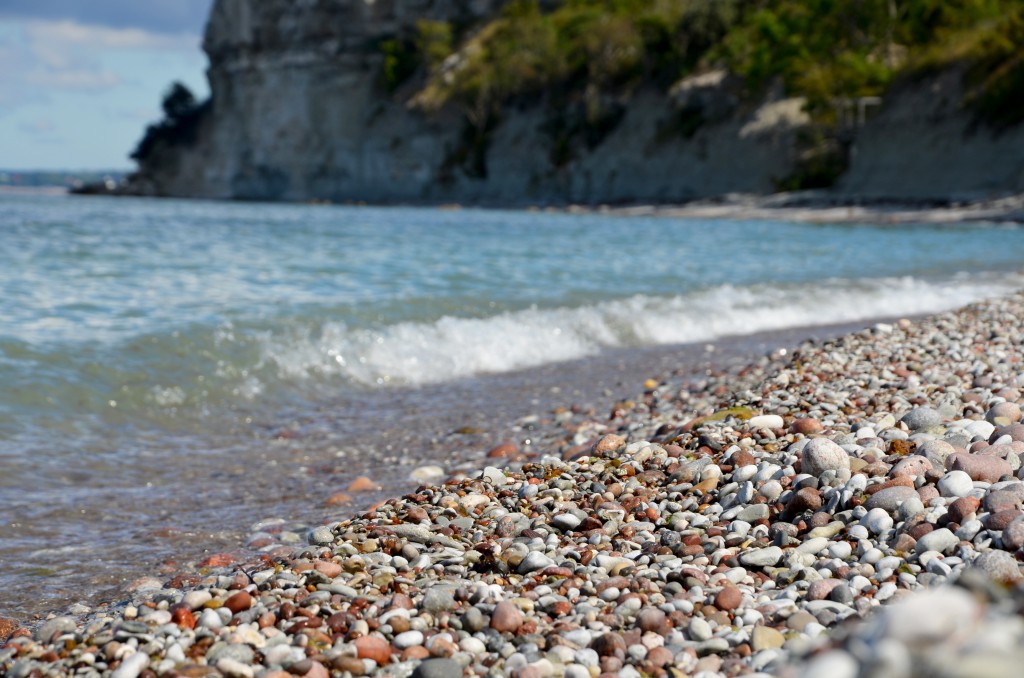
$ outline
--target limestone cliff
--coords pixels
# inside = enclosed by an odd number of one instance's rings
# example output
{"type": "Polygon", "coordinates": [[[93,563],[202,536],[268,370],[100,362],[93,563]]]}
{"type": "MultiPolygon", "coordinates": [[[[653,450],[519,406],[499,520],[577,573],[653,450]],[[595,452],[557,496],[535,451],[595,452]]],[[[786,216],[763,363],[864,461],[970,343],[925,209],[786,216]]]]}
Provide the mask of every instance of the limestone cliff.
{"type": "MultiPolygon", "coordinates": [[[[208,75],[212,95],[190,143],[156,144],[128,185],[128,192],[149,195],[234,199],[363,201],[378,203],[459,203],[502,205],[585,203],[678,202],[735,192],[768,193],[800,168],[801,144],[808,121],[799,101],[770,95],[755,105],[745,101],[723,73],[706,73],[677,84],[669,93],[644,88],[634,93],[613,128],[594,143],[576,143],[563,158],[553,158],[550,113],[542,105],[516,104],[489,133],[480,171],[469,172],[454,159],[465,145],[462,113],[446,107],[429,115],[410,105],[411,91],[390,92],[382,85],[383,54],[377,45],[424,17],[469,25],[495,13],[506,0],[215,0],[203,44],[210,61],[208,75]]],[[[885,111],[858,133],[851,170],[841,185],[848,195],[889,195],[898,176],[915,180],[915,197],[936,197],[954,192],[1024,191],[1021,168],[1010,168],[1001,142],[965,133],[966,118],[952,110],[931,137],[917,134],[930,121],[906,118],[897,102],[886,102],[885,111]],[[965,152],[973,158],[970,171],[951,171],[965,152]],[[902,140],[918,150],[901,153],[902,140]]],[[[1023,136],[1011,137],[1019,150],[1023,136]]]]}

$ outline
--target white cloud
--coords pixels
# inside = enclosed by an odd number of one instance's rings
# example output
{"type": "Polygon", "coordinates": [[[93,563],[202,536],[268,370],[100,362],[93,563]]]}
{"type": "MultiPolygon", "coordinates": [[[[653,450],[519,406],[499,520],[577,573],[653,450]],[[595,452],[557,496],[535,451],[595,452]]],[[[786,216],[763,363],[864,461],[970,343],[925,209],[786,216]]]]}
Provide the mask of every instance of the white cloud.
{"type": "Polygon", "coordinates": [[[38,100],[47,90],[101,92],[123,84],[123,78],[103,63],[106,57],[129,58],[132,52],[155,51],[188,53],[198,51],[199,37],[194,34],[159,34],[136,28],[115,28],[85,24],[67,20],[57,21],[33,20],[8,24],[0,35],[0,79],[10,84],[7,95],[0,94],[0,108],[9,108],[38,100]]]}
{"type": "Polygon", "coordinates": [[[103,49],[119,49],[196,50],[199,44],[199,37],[193,34],[184,33],[173,35],[159,34],[136,28],[115,28],[66,21],[31,21],[26,23],[26,29],[33,46],[42,49],[43,53],[53,50],[59,52],[84,48],[92,50],[103,49]]]}

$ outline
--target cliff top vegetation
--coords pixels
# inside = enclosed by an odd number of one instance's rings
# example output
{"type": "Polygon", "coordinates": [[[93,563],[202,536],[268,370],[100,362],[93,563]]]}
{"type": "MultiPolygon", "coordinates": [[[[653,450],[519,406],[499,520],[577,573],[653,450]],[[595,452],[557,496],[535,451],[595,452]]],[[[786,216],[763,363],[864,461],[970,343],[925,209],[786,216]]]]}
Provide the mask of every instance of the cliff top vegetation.
{"type": "Polygon", "coordinates": [[[880,95],[897,79],[962,63],[966,68],[968,103],[989,122],[1008,125],[1024,119],[1024,4],[1017,0],[757,0],[510,0],[498,15],[478,26],[458,26],[443,22],[419,21],[409,34],[384,43],[386,83],[393,90],[418,73],[422,76],[413,102],[428,112],[450,104],[458,105],[475,125],[486,126],[489,118],[517,99],[540,96],[581,103],[592,119],[600,117],[608,99],[625,96],[643,84],[664,88],[693,72],[722,67],[743,78],[749,93],[755,96],[773,83],[781,83],[787,95],[806,97],[809,112],[827,123],[836,99],[880,95]]]}

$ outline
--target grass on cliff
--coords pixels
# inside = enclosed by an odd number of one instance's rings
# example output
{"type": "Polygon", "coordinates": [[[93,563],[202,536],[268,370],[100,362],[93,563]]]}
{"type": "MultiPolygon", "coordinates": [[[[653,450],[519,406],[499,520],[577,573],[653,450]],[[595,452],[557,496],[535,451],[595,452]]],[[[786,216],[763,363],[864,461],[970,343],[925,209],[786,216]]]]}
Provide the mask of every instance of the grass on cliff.
{"type": "Polygon", "coordinates": [[[683,77],[713,68],[724,68],[742,79],[747,99],[756,102],[766,89],[779,83],[788,96],[803,97],[816,127],[810,184],[797,177],[787,186],[826,185],[845,170],[840,114],[843,100],[882,95],[895,80],[957,65],[966,73],[964,105],[982,122],[997,127],[1024,122],[1024,1],[1012,0],[698,0],[509,0],[498,14],[480,25],[457,27],[443,22],[420,21],[410,35],[383,43],[385,80],[392,92],[407,82],[417,82],[410,102],[428,113],[452,106],[463,113],[468,128],[457,157],[474,159],[469,174],[486,177],[486,143],[502,112],[523,103],[541,103],[546,107],[553,167],[570,163],[579,144],[598,145],[622,118],[633,93],[643,87],[666,91],[683,77]]]}
{"type": "Polygon", "coordinates": [[[969,102],[993,120],[1017,119],[1019,112],[1010,110],[1021,89],[1024,36],[1021,0],[859,0],[851,3],[826,0],[562,0],[541,5],[535,0],[510,0],[498,15],[485,24],[463,32],[464,40],[453,39],[457,32],[442,22],[420,22],[403,58],[390,53],[387,78],[392,85],[412,75],[411,68],[395,69],[401,58],[423,70],[427,79],[413,101],[427,112],[454,103],[479,122],[518,99],[546,96],[583,103],[589,116],[599,118],[604,99],[626,96],[643,84],[664,89],[697,69],[720,65],[743,77],[753,96],[773,82],[781,82],[789,95],[806,97],[810,111],[827,120],[836,99],[880,95],[896,77],[929,66],[945,66],[958,61],[971,64],[972,93],[969,102]]]}

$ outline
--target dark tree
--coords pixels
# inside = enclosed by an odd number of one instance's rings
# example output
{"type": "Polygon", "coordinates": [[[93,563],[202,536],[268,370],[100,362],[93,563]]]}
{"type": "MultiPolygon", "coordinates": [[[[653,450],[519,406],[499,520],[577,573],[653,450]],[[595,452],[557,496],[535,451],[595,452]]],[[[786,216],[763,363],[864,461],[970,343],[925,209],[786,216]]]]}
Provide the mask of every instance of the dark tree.
{"type": "Polygon", "coordinates": [[[135,160],[141,162],[145,160],[159,144],[176,145],[194,143],[199,123],[203,116],[210,108],[210,99],[200,104],[186,85],[176,81],[166,90],[162,103],[164,118],[160,121],[148,126],[144,135],[130,157],[135,160]]]}
{"type": "Polygon", "coordinates": [[[165,94],[163,99],[162,106],[165,116],[168,121],[174,121],[186,118],[194,111],[197,106],[195,97],[189,88],[181,82],[175,81],[168,89],[165,94]]]}

